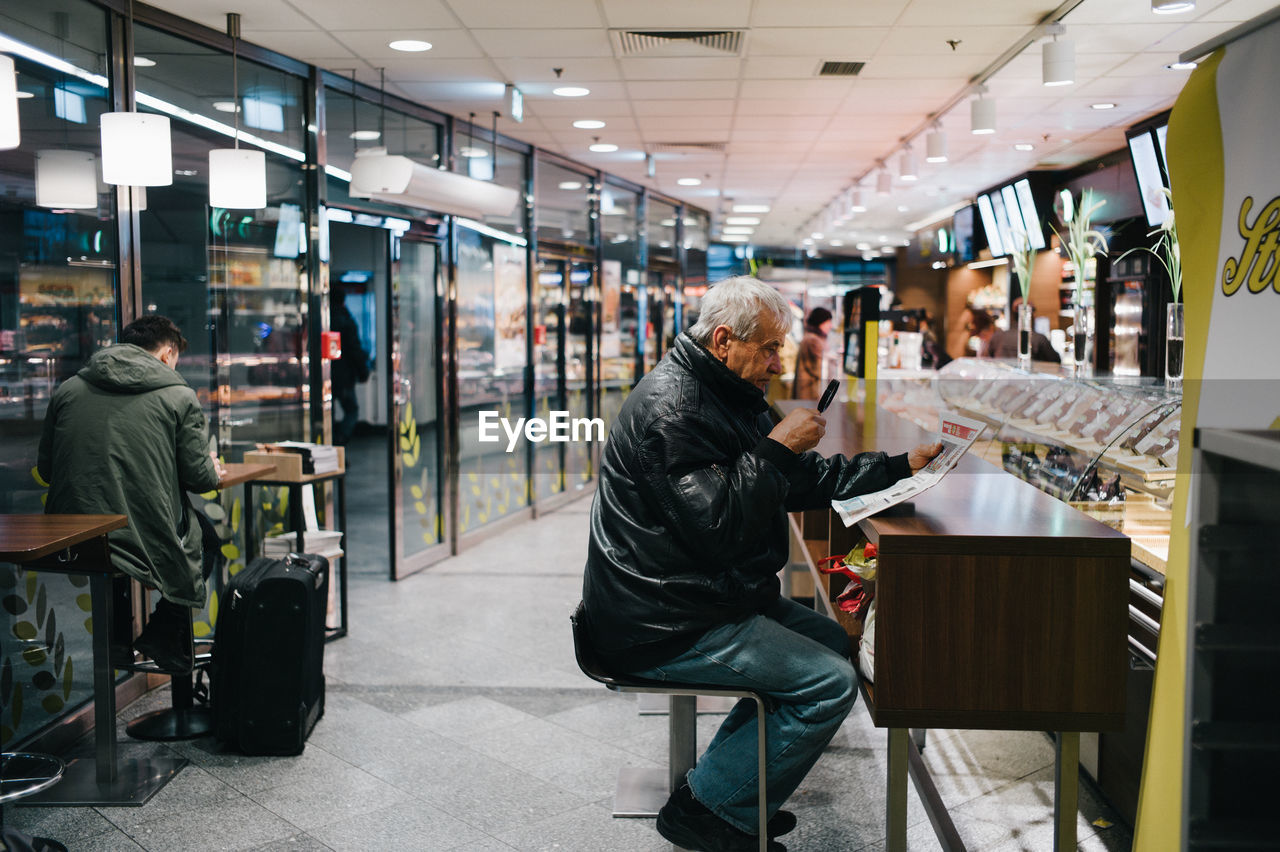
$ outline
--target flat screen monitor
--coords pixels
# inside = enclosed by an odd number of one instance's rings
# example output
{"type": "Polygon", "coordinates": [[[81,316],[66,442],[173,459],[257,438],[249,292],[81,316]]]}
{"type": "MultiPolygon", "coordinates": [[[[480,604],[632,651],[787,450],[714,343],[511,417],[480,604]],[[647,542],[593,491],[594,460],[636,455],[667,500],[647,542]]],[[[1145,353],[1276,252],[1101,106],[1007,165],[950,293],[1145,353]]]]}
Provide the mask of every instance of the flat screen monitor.
{"type": "Polygon", "coordinates": [[[999,230],[1000,238],[1005,250],[1005,254],[1011,253],[1015,245],[1010,224],[1008,211],[1005,206],[1001,193],[993,192],[990,197],[997,227],[999,230]]]}
{"type": "Polygon", "coordinates": [[[976,260],[975,233],[975,209],[974,205],[969,205],[960,209],[954,214],[952,226],[955,256],[957,263],[968,263],[976,260]]]}
{"type": "Polygon", "coordinates": [[[1029,179],[1023,178],[1013,184],[1013,188],[1020,207],[1022,220],[1032,246],[1038,250],[1044,250],[1047,246],[1041,221],[1034,199],[1029,179]]]}
{"type": "Polygon", "coordinates": [[[1169,213],[1169,205],[1162,191],[1166,186],[1164,174],[1157,151],[1157,135],[1150,131],[1144,131],[1128,138],[1128,143],[1140,195],[1148,226],[1153,227],[1161,225],[1166,219],[1169,213]]]}
{"type": "Polygon", "coordinates": [[[278,258],[297,258],[301,252],[302,241],[305,237],[300,206],[288,203],[280,204],[279,216],[276,227],[273,251],[273,255],[278,258]]]}
{"type": "Polygon", "coordinates": [[[977,205],[990,251],[993,257],[1003,257],[1007,252],[1001,239],[990,197],[986,193],[977,197],[977,205]]]}

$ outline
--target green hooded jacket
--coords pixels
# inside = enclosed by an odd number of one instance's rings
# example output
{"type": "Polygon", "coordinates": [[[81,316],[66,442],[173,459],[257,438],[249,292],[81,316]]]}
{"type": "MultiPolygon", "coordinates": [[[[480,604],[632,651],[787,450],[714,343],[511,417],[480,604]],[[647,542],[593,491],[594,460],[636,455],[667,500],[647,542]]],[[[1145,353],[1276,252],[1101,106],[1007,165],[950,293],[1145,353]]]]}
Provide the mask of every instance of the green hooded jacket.
{"type": "Polygon", "coordinates": [[[176,603],[198,608],[205,604],[206,590],[201,571],[201,531],[184,491],[205,492],[215,488],[219,479],[207,446],[206,420],[195,392],[176,371],[142,348],[131,344],[118,344],[96,352],[79,372],[56,389],[47,410],[39,449],[38,470],[50,487],[45,511],[53,514],[127,514],[130,525],[109,534],[113,565],[176,603]]]}

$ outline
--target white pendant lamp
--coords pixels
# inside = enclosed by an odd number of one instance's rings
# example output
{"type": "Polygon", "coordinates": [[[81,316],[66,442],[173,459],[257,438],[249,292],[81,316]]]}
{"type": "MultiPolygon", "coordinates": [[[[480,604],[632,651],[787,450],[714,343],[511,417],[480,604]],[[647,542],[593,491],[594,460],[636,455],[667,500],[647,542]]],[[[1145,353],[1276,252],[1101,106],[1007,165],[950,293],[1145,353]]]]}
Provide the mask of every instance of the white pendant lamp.
{"type": "Polygon", "coordinates": [[[58,209],[96,209],[98,205],[98,184],[96,158],[92,153],[72,150],[41,150],[36,152],[36,203],[39,207],[58,209]]]}
{"type": "Polygon", "coordinates": [[[867,209],[863,200],[862,187],[856,186],[851,191],[849,213],[856,213],[865,212],[867,209]]]}
{"type": "Polygon", "coordinates": [[[15,63],[11,57],[0,54],[0,150],[17,148],[20,143],[20,134],[15,63]]]}
{"type": "Polygon", "coordinates": [[[936,122],[926,137],[926,161],[930,163],[943,163],[948,161],[946,134],[936,122]]]}
{"type": "Polygon", "coordinates": [[[985,87],[979,90],[979,97],[971,101],[971,132],[975,135],[987,135],[995,133],[996,127],[996,101],[981,97],[985,92],[985,87]]]}
{"type": "Polygon", "coordinates": [[[173,175],[169,117],[155,114],[131,112],[110,112],[101,114],[100,126],[103,179],[106,183],[114,185],[156,186],[172,185],[173,175]]]}
{"type": "Polygon", "coordinates": [[[918,181],[919,173],[917,159],[912,148],[909,143],[904,149],[900,157],[899,164],[899,176],[901,180],[908,182],[918,181]]]}
{"type": "Polygon", "coordinates": [[[882,164],[879,172],[877,176],[877,195],[886,196],[890,194],[892,190],[892,177],[882,164]]]}
{"type": "Polygon", "coordinates": [[[1047,25],[1045,33],[1053,36],[1053,40],[1044,43],[1042,50],[1042,84],[1048,87],[1074,84],[1075,65],[1074,52],[1074,42],[1067,40],[1058,40],[1059,36],[1065,34],[1065,25],[1057,23],[1047,25]]]}
{"type": "MultiPolygon", "coordinates": [[[[258,150],[240,150],[238,120],[240,108],[233,111],[233,131],[234,147],[229,149],[212,149],[209,153],[209,197],[211,206],[232,209],[259,209],[267,206],[265,152],[258,150]]],[[[232,102],[238,106],[240,99],[238,83],[238,43],[240,36],[240,14],[227,13],[227,34],[232,39],[233,81],[232,102]]]]}

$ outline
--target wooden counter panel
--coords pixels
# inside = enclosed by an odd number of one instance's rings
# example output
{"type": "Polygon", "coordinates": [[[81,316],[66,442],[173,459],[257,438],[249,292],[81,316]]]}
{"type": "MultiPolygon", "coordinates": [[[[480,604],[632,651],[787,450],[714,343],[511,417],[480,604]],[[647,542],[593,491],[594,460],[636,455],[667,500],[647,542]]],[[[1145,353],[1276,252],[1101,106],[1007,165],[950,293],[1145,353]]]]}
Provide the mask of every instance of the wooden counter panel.
{"type": "Polygon", "coordinates": [[[941,558],[915,555],[883,559],[877,581],[876,654],[877,713],[901,713],[909,726],[929,726],[929,714],[955,714],[956,718],[983,718],[991,728],[1022,728],[1029,719],[1054,720],[1049,730],[1094,730],[1118,728],[1123,723],[1124,695],[1116,686],[1126,677],[1126,564],[1121,559],[1055,556],[1038,556],[1034,561],[996,556],[954,556],[941,558]]]}

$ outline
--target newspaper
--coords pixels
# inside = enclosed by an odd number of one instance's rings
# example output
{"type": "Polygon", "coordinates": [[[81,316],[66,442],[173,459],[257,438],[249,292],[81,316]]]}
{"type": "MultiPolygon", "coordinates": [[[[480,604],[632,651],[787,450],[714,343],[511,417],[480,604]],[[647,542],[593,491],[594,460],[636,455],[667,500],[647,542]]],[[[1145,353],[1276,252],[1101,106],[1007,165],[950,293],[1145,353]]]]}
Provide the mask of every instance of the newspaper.
{"type": "Polygon", "coordinates": [[[941,412],[938,439],[943,445],[939,454],[914,475],[906,478],[884,490],[843,500],[833,500],[832,505],[843,521],[846,527],[917,495],[936,485],[958,462],[985,428],[984,423],[950,412],[941,412]]]}

